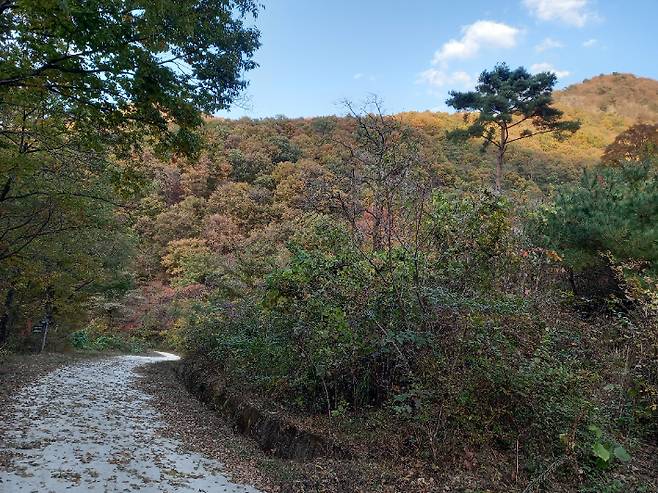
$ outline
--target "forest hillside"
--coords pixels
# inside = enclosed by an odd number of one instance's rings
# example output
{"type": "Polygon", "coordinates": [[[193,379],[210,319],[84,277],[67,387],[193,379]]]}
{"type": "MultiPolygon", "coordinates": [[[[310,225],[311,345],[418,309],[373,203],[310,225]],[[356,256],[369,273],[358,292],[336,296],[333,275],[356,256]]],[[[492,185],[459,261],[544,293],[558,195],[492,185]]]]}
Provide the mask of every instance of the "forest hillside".
{"type": "Polygon", "coordinates": [[[611,114],[620,116],[634,123],[652,123],[656,121],[658,110],[656,99],[657,93],[656,80],[624,73],[614,73],[607,75],[600,75],[568,87],[564,90],[556,92],[556,100],[559,105],[576,109],[580,109],[595,114],[611,114]]]}
{"type": "MultiPolygon", "coordinates": [[[[458,482],[491,486],[491,476],[475,473],[491,453],[510,470],[518,459],[523,469],[508,476],[508,486],[560,464],[565,474],[545,481],[554,488],[571,488],[574,481],[596,488],[615,481],[633,488],[649,480],[652,449],[640,444],[655,432],[656,392],[656,321],[651,314],[656,292],[656,132],[658,89],[658,81],[613,74],[574,85],[554,95],[566,118],[580,120],[581,130],[563,141],[541,134],[507,151],[503,197],[488,192],[496,157],[477,142],[453,140],[449,133],[464,126],[464,115],[426,112],[385,115],[379,100],[345,106],[346,117],[207,119],[203,145],[198,160],[175,156],[165,160],[148,151],[141,156],[150,183],[133,223],[138,241],[132,266],[136,287],[96,322],[92,334],[109,326],[175,347],[195,362],[221,372],[227,391],[249,396],[268,410],[290,416],[304,430],[333,437],[363,460],[396,466],[390,481],[398,491],[422,487],[399,478],[416,476],[400,464],[416,461],[433,482],[445,481],[443,468],[430,472],[436,463],[462,464],[458,482]],[[634,132],[643,134],[605,166],[599,164],[634,132]],[[641,473],[626,473],[627,453],[632,453],[641,473]]],[[[370,473],[357,475],[351,487],[375,488],[370,473]]],[[[341,467],[314,479],[332,489],[341,467]]]]}
{"type": "Polygon", "coordinates": [[[261,2],[254,0],[0,0],[0,406],[0,487],[14,491],[89,489],[282,492],[658,493],[658,81],[625,73],[600,75],[557,91],[560,79],[619,68],[655,76],[652,1],[637,10],[597,1],[510,0],[493,12],[503,20],[463,19],[491,8],[420,1],[413,9],[390,2],[261,2]],[[432,108],[443,99],[450,112],[390,112],[385,108],[432,108]],[[252,99],[256,118],[226,118],[252,99]],[[332,98],[350,95],[333,114],[332,98]],[[310,117],[270,116],[281,111],[310,117]],[[529,64],[512,68],[503,58],[529,64]]]}

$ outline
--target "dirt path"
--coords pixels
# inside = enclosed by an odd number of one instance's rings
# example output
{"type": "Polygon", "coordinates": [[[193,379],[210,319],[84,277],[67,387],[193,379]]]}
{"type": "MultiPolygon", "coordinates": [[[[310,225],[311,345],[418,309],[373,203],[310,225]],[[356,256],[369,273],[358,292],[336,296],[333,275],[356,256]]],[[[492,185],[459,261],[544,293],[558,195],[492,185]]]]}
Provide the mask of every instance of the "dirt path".
{"type": "Polygon", "coordinates": [[[258,493],[254,488],[233,483],[223,475],[223,465],[186,450],[182,443],[172,438],[165,438],[159,433],[164,425],[159,414],[149,401],[150,397],[135,385],[137,367],[170,358],[165,353],[161,357],[121,356],[77,364],[58,369],[17,393],[11,403],[10,416],[0,424],[0,492],[158,492],[243,492],[258,493]]]}

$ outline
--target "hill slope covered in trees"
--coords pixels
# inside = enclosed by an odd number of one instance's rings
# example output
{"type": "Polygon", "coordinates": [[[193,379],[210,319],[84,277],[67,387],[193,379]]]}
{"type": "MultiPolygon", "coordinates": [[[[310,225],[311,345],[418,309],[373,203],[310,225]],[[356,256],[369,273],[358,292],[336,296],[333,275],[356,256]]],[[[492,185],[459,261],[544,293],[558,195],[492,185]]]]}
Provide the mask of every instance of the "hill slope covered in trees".
{"type": "MultiPolygon", "coordinates": [[[[95,323],[118,325],[174,346],[193,357],[201,357],[222,374],[229,389],[249,396],[278,412],[293,413],[307,428],[339,438],[344,447],[367,451],[361,460],[387,463],[396,470],[393,488],[424,489],[402,482],[405,459],[427,465],[423,473],[441,482],[442,471],[430,467],[458,457],[466,483],[491,486],[491,476],[469,473],[493,453],[507,470],[518,460],[521,469],[503,481],[512,491],[520,475],[529,481],[559,464],[563,475],[543,480],[568,492],[574,481],[596,490],[616,481],[632,489],[648,479],[651,449],[644,441],[656,412],[655,319],[647,315],[655,302],[655,223],[656,185],[655,165],[632,162],[601,171],[600,158],[616,136],[638,122],[638,115],[655,122],[653,99],[632,104],[635,97],[649,98],[658,82],[612,74],[557,92],[556,100],[567,117],[580,119],[583,128],[564,142],[543,134],[509,150],[503,198],[488,193],[495,157],[475,142],[453,142],[445,133],[463,125],[463,116],[431,112],[383,116],[378,102],[346,109],[348,116],[299,119],[208,119],[198,159],[144,152],[140,157],[148,186],[133,219],[138,245],[132,268],[138,287],[95,323]],[[637,475],[626,465],[628,449],[634,458],[637,475]]],[[[372,478],[359,478],[361,488],[373,488],[372,478]]]]}
{"type": "Polygon", "coordinates": [[[244,428],[254,428],[268,454],[299,457],[300,461],[247,460],[275,480],[281,492],[342,491],[658,492],[658,161],[657,82],[624,74],[597,77],[553,94],[558,75],[499,65],[481,73],[474,91],[451,92],[447,105],[472,113],[385,113],[378,99],[345,104],[345,115],[299,119],[275,118],[234,120],[204,117],[234,105],[247,85],[246,73],[255,67],[260,34],[254,23],[263,6],[252,0],[148,0],[1,2],[0,83],[0,358],[13,351],[33,352],[72,347],[82,350],[165,348],[183,355],[190,388],[217,393],[218,404],[244,428]]]}
{"type": "Polygon", "coordinates": [[[633,123],[655,123],[658,119],[658,81],[625,73],[615,73],[607,75],[600,75],[570,86],[563,90],[556,93],[555,98],[559,105],[566,107],[581,109],[589,113],[598,114],[613,114],[624,118],[633,123]]]}

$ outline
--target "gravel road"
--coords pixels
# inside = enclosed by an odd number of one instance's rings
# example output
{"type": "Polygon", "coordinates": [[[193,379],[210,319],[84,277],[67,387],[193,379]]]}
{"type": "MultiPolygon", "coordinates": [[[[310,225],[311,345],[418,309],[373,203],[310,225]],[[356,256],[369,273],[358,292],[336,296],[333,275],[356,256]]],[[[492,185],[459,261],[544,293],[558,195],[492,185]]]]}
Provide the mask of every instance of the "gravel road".
{"type": "Polygon", "coordinates": [[[201,492],[258,493],[254,487],[232,483],[223,473],[223,464],[186,450],[182,443],[172,438],[164,438],[160,432],[165,425],[158,411],[151,405],[149,396],[135,385],[136,377],[134,370],[140,366],[176,357],[162,352],[160,357],[121,356],[75,364],[54,371],[19,391],[11,401],[10,409],[0,424],[0,492],[154,492],[201,492]]]}

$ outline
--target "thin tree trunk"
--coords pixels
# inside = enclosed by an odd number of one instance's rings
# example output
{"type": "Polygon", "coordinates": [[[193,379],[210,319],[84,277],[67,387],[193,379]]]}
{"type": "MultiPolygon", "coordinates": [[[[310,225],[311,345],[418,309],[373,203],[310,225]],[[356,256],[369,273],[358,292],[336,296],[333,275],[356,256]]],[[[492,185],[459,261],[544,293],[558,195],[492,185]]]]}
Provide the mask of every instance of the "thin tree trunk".
{"type": "Polygon", "coordinates": [[[500,143],[498,147],[498,152],[497,157],[495,177],[495,193],[499,196],[502,192],[503,171],[504,159],[505,154],[508,136],[508,130],[506,125],[501,125],[500,130],[500,143]]]}
{"type": "Polygon", "coordinates": [[[381,208],[379,204],[375,204],[374,211],[374,220],[372,230],[372,245],[373,251],[377,251],[381,249],[382,246],[381,233],[382,207],[381,208]]]}
{"type": "Polygon", "coordinates": [[[45,321],[45,326],[43,327],[42,338],[39,353],[43,352],[46,342],[48,332],[50,323],[50,321],[47,317],[45,321]]]}
{"type": "Polygon", "coordinates": [[[569,280],[573,293],[575,296],[579,296],[575,280],[575,275],[573,269],[569,269],[569,280]]]}
{"type": "Polygon", "coordinates": [[[500,150],[498,153],[496,166],[495,179],[495,193],[499,196],[502,192],[503,167],[504,155],[504,151],[500,150]]]}
{"type": "Polygon", "coordinates": [[[0,345],[4,344],[8,338],[10,331],[13,306],[15,291],[13,287],[10,287],[7,292],[5,300],[4,312],[0,320],[0,345]]]}
{"type": "Polygon", "coordinates": [[[53,321],[53,306],[54,290],[51,286],[47,289],[45,325],[43,329],[43,334],[40,349],[40,354],[44,350],[46,343],[48,333],[50,326],[53,321]]]}

